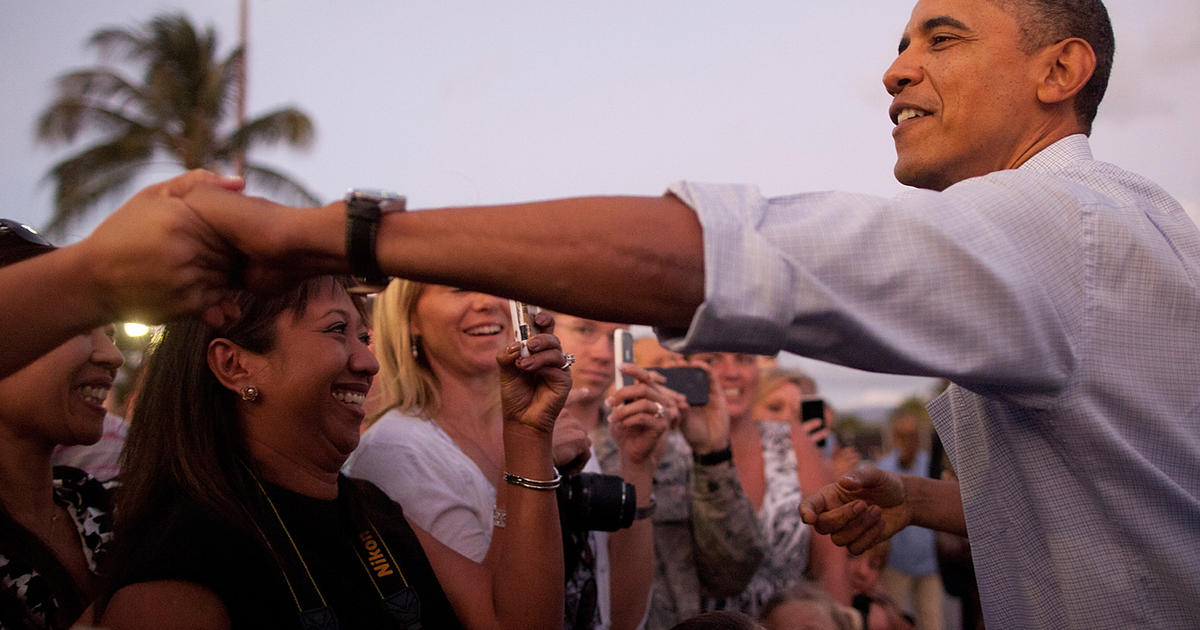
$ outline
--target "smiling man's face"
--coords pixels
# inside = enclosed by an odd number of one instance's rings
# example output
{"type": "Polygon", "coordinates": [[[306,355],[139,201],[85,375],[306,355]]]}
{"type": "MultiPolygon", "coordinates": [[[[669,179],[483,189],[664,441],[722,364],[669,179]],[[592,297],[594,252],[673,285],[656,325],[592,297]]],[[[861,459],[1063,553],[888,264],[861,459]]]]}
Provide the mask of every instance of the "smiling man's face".
{"type": "Polygon", "coordinates": [[[1042,113],[1036,91],[1038,79],[1035,58],[1023,52],[1020,29],[1016,17],[985,0],[921,0],[915,7],[901,39],[898,56],[884,76],[884,85],[894,98],[889,113],[896,126],[892,132],[898,156],[894,174],[901,183],[939,191],[966,178],[1015,167],[1029,157],[1028,151],[1040,135],[1042,113]]]}

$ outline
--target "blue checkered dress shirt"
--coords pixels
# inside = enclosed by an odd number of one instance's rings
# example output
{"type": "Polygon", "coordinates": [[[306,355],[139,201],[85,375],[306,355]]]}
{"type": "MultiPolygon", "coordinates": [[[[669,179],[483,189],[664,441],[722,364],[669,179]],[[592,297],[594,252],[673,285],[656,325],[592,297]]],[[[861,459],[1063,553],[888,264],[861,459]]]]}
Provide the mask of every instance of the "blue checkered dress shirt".
{"type": "Polygon", "coordinates": [[[957,471],[988,628],[1200,628],[1200,233],[1178,203],[1156,184],[1092,157],[1087,139],[1079,134],[1061,140],[1017,168],[967,180],[940,192],[914,190],[892,199],[832,191],[766,199],[754,187],[679,183],[669,190],[696,210],[704,231],[706,297],[687,331],[658,331],[669,344],[679,347],[770,353],[783,350],[860,369],[949,378],[955,385],[930,405],[931,415],[957,471]]]}

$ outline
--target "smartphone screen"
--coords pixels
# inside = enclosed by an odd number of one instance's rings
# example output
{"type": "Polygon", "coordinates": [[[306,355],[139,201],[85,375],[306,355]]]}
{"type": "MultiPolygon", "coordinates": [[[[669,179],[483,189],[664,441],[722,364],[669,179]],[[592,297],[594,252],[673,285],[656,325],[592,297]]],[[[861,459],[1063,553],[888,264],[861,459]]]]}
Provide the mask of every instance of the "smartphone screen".
{"type": "Polygon", "coordinates": [[[521,356],[529,356],[529,352],[526,345],[528,340],[532,334],[530,323],[530,315],[528,307],[524,302],[513,300],[509,300],[510,312],[515,341],[521,344],[521,356]]]}
{"type": "Polygon", "coordinates": [[[625,329],[618,329],[613,332],[614,350],[614,364],[616,388],[632,385],[635,381],[634,377],[626,375],[621,372],[621,366],[626,363],[634,363],[633,356],[633,338],[631,332],[625,329]]]}
{"type": "MultiPolygon", "coordinates": [[[[819,427],[809,434],[820,430],[826,428],[825,408],[823,399],[802,400],[801,407],[801,422],[813,419],[818,419],[821,423],[819,427]]],[[[823,438],[816,443],[818,447],[825,447],[826,440],[823,438]]]]}

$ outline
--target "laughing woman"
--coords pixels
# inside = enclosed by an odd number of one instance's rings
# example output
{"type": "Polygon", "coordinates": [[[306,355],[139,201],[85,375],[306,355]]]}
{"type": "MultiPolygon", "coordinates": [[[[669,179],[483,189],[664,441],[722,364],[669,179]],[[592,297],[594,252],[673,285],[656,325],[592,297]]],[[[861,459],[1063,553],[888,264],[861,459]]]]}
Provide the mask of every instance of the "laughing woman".
{"type": "MultiPolygon", "coordinates": [[[[364,399],[378,366],[369,348],[362,302],[349,294],[342,278],[314,278],[288,294],[267,298],[240,296],[241,321],[216,331],[195,320],[170,325],[148,362],[146,385],[134,414],[123,470],[125,485],[119,498],[114,590],[100,623],[115,630],[126,628],[529,628],[554,626],[561,616],[562,564],[554,493],[514,486],[505,489],[499,508],[506,511],[509,535],[500,534],[498,570],[465,559],[407,521],[403,509],[368,482],[347,479],[338,472],[358,441],[364,399]]],[[[535,482],[552,479],[550,432],[571,384],[556,337],[545,333],[529,341],[533,355],[522,360],[514,348],[499,352],[506,470],[535,482]]]]}
{"type": "MultiPolygon", "coordinates": [[[[108,491],[78,468],[51,467],[51,452],[56,444],[92,444],[101,437],[105,410],[102,404],[123,358],[111,340],[111,325],[83,332],[0,381],[0,628],[65,628],[72,624],[98,594],[98,563],[112,535],[108,491]]],[[[9,220],[0,220],[0,268],[55,249],[30,230],[9,220]]]]}

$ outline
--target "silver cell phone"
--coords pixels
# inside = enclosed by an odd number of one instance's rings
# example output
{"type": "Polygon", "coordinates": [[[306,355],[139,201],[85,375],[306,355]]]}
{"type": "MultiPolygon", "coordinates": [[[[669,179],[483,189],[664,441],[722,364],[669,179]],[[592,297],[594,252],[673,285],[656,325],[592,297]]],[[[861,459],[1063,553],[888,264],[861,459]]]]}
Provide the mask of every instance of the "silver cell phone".
{"type": "Polygon", "coordinates": [[[627,363],[634,364],[633,353],[633,336],[627,329],[618,329],[613,332],[614,350],[614,366],[615,384],[616,389],[635,384],[636,378],[622,373],[621,366],[627,363]]]}
{"type": "Polygon", "coordinates": [[[531,356],[526,343],[533,334],[532,327],[532,319],[530,315],[529,308],[524,302],[513,300],[509,300],[511,318],[515,339],[520,345],[520,356],[525,357],[531,356]]]}

